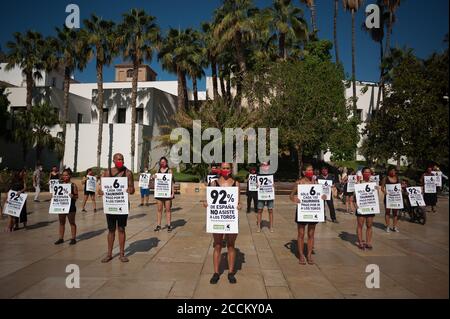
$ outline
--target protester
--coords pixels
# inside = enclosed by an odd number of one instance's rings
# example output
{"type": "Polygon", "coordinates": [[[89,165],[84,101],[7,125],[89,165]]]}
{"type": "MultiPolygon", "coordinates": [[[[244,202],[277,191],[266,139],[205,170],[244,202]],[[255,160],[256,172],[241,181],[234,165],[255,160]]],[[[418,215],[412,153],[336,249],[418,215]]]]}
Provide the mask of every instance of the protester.
{"type": "Polygon", "coordinates": [[[78,198],[78,190],[77,185],[71,182],[72,172],[70,168],[67,168],[63,170],[61,178],[62,183],[67,184],[71,184],[71,192],[69,196],[71,197],[69,212],[68,214],[58,214],[59,220],[59,239],[55,242],[55,246],[64,243],[64,238],[66,219],[66,217],[69,221],[71,232],[72,237],[70,241],[69,245],[73,245],[76,244],[76,235],[77,227],[75,222],[76,208],[75,202],[78,198]]]}

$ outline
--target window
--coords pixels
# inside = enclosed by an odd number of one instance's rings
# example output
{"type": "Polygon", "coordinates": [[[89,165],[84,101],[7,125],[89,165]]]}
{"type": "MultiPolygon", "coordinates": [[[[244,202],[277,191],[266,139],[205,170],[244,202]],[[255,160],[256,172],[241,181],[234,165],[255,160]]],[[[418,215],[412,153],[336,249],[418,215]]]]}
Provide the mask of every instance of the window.
{"type": "Polygon", "coordinates": [[[105,108],[104,110],[103,108],[103,123],[108,123],[108,121],[109,109],[105,108]]]}
{"type": "Polygon", "coordinates": [[[139,124],[143,124],[143,117],[144,111],[143,113],[144,109],[142,108],[137,108],[136,111],[136,123],[139,124]]]}
{"type": "Polygon", "coordinates": [[[124,108],[120,108],[118,109],[117,118],[117,123],[126,123],[126,109],[124,108]]]}
{"type": "Polygon", "coordinates": [[[128,70],[127,71],[127,78],[132,78],[133,76],[133,71],[134,70],[130,69],[128,70]]]}
{"type": "Polygon", "coordinates": [[[77,123],[83,123],[83,114],[79,113],[77,115],[77,123]]]}

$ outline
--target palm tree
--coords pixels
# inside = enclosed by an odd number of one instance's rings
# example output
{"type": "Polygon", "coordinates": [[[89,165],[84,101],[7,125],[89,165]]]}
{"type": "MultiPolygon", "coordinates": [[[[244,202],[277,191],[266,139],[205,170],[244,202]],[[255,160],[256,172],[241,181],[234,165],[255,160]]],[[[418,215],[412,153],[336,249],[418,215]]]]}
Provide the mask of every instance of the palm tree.
{"type": "Polygon", "coordinates": [[[270,10],[273,25],[277,31],[279,54],[279,58],[286,60],[288,56],[286,45],[286,41],[288,36],[294,37],[298,40],[305,41],[308,37],[307,24],[303,17],[303,10],[292,5],[292,0],[274,0],[273,6],[270,10]]]}
{"type": "Polygon", "coordinates": [[[386,36],[386,40],[385,55],[388,55],[390,50],[391,35],[392,33],[393,25],[395,21],[395,13],[398,8],[400,5],[401,0],[383,0],[383,4],[387,9],[389,14],[388,27],[387,33],[386,36]]]}
{"type": "Polygon", "coordinates": [[[97,168],[100,168],[100,164],[102,147],[103,110],[104,104],[103,77],[103,67],[110,65],[113,57],[117,52],[114,47],[114,22],[103,20],[92,14],[89,20],[87,19],[83,21],[88,32],[87,38],[87,42],[95,51],[96,61],[97,83],[98,93],[97,97],[98,123],[97,159],[97,168]]]}
{"type": "Polygon", "coordinates": [[[209,62],[211,66],[211,70],[213,89],[213,99],[217,99],[219,95],[218,92],[217,64],[217,39],[213,36],[214,26],[212,23],[203,23],[201,27],[202,27],[203,35],[202,40],[205,47],[207,51],[206,55],[207,55],[209,62]]]}
{"type": "Polygon", "coordinates": [[[333,27],[334,33],[334,42],[335,52],[336,64],[340,64],[338,47],[337,26],[338,8],[339,7],[338,2],[339,4],[339,0],[334,0],[334,29],[333,27]]]}
{"type": "Polygon", "coordinates": [[[258,11],[254,6],[251,0],[224,0],[222,5],[215,13],[217,23],[215,27],[214,36],[219,39],[218,47],[219,51],[224,49],[231,44],[234,49],[235,57],[240,70],[236,76],[236,97],[235,101],[239,108],[241,100],[243,79],[247,71],[245,48],[245,43],[251,41],[255,36],[255,29],[253,26],[254,18],[258,11]]]}
{"type": "Polygon", "coordinates": [[[306,4],[310,10],[311,12],[311,19],[313,30],[313,34],[316,35],[317,31],[318,31],[316,21],[316,10],[315,1],[313,0],[300,0],[300,2],[306,4]]]}
{"type": "MultiPolygon", "coordinates": [[[[70,85],[73,73],[77,70],[83,70],[86,66],[91,56],[91,51],[86,41],[87,35],[85,29],[69,29],[65,25],[61,28],[56,28],[57,33],[56,38],[50,40],[51,45],[50,49],[54,50],[55,54],[48,57],[47,64],[48,69],[55,69],[61,67],[64,69],[63,103],[62,128],[63,126],[62,139],[65,143],[69,110],[69,99],[70,85]]],[[[63,166],[63,160],[60,165],[63,166]]]]}
{"type": "Polygon", "coordinates": [[[153,54],[153,50],[156,48],[159,41],[159,28],[155,23],[156,18],[146,14],[144,10],[133,9],[128,13],[123,14],[123,22],[118,26],[117,45],[121,48],[122,54],[124,60],[131,60],[133,67],[131,103],[132,116],[131,119],[131,148],[130,152],[131,160],[131,169],[134,173],[135,143],[136,105],[137,101],[138,73],[140,65],[146,60],[151,61],[153,54]]]}
{"type": "Polygon", "coordinates": [[[190,61],[187,72],[192,80],[193,91],[194,101],[194,105],[197,109],[198,105],[198,90],[197,79],[201,79],[205,74],[203,67],[207,65],[206,52],[206,48],[200,47],[194,48],[192,54],[189,58],[190,61]]]}
{"type": "Polygon", "coordinates": [[[187,86],[186,75],[192,63],[192,57],[199,48],[196,44],[197,39],[194,30],[189,28],[185,30],[170,29],[166,37],[162,41],[159,49],[158,60],[161,61],[163,69],[173,73],[177,74],[178,88],[178,110],[187,110],[188,106],[187,86]]]}
{"type": "Polygon", "coordinates": [[[353,115],[355,116],[357,111],[357,107],[356,86],[356,74],[355,51],[355,46],[356,42],[355,31],[355,14],[362,5],[363,0],[343,0],[343,5],[345,10],[350,11],[352,16],[352,75],[353,97],[353,115]]]}
{"type": "Polygon", "coordinates": [[[32,31],[28,31],[22,34],[18,32],[14,33],[14,41],[7,42],[7,47],[9,50],[6,55],[7,64],[5,69],[10,70],[17,66],[22,69],[22,74],[24,75],[26,84],[26,105],[27,111],[30,111],[32,106],[32,94],[35,84],[35,80],[39,80],[42,79],[42,73],[45,69],[44,57],[43,56],[45,45],[45,40],[40,33],[32,31]]]}

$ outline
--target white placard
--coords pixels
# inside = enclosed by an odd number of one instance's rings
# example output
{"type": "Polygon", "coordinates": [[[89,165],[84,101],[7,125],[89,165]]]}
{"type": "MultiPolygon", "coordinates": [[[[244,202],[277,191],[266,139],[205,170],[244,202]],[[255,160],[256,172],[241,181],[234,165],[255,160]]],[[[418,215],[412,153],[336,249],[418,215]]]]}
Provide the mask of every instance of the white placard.
{"type": "Polygon", "coordinates": [[[297,206],[297,222],[325,222],[324,209],[324,202],[321,198],[322,194],[322,186],[318,184],[308,184],[306,185],[298,185],[298,198],[300,199],[300,203],[297,206]]]}
{"type": "Polygon", "coordinates": [[[318,179],[318,183],[322,185],[322,193],[326,195],[327,196],[326,200],[330,200],[332,199],[331,194],[332,187],[333,183],[333,181],[331,180],[318,179]]]}
{"type": "Polygon", "coordinates": [[[211,183],[218,180],[218,176],[216,175],[207,175],[207,185],[211,185],[211,183]]]}
{"type": "Polygon", "coordinates": [[[157,198],[172,198],[172,174],[157,173],[156,175],[155,173],[155,184],[154,197],[157,198]]]}
{"type": "Polygon", "coordinates": [[[436,181],[437,177],[435,176],[424,176],[424,192],[427,193],[436,193],[436,181]]]}
{"type": "Polygon", "coordinates": [[[397,184],[387,184],[385,185],[386,191],[386,208],[389,209],[404,209],[403,200],[401,185],[400,183],[397,184]]]}
{"type": "Polygon", "coordinates": [[[143,189],[148,189],[149,187],[149,183],[151,179],[151,174],[149,173],[141,173],[139,177],[139,187],[143,189]]]}
{"type": "Polygon", "coordinates": [[[435,176],[436,176],[436,186],[438,187],[442,187],[442,172],[440,171],[434,171],[430,172],[435,176]]]}
{"type": "Polygon", "coordinates": [[[258,177],[257,175],[258,196],[258,200],[274,200],[275,196],[274,187],[273,175],[259,175],[258,177]]]}
{"type": "Polygon", "coordinates": [[[207,233],[232,234],[237,234],[239,226],[238,221],[238,210],[237,208],[239,192],[238,187],[207,187],[207,203],[208,205],[206,215],[207,220],[206,225],[207,233]]]}
{"type": "Polygon", "coordinates": [[[360,184],[355,184],[356,199],[358,207],[358,213],[362,215],[373,214],[379,214],[380,212],[378,192],[375,188],[377,184],[373,183],[362,183],[360,184]]]}
{"type": "Polygon", "coordinates": [[[350,192],[355,192],[355,185],[357,181],[357,175],[348,175],[347,184],[347,192],[352,193],[350,192]]]}
{"type": "Polygon", "coordinates": [[[370,175],[370,180],[368,181],[375,183],[377,184],[375,185],[380,185],[380,176],[378,175],[372,175],[371,177],[370,175]]]}
{"type": "Polygon", "coordinates": [[[16,217],[20,217],[20,214],[25,203],[27,198],[27,194],[22,192],[19,196],[17,191],[9,190],[7,199],[6,204],[4,208],[4,214],[16,217]]]}
{"type": "Polygon", "coordinates": [[[95,176],[91,176],[90,175],[86,176],[86,191],[91,192],[96,192],[97,178],[95,176]]]}
{"type": "Polygon", "coordinates": [[[257,182],[257,174],[249,174],[248,179],[248,191],[258,191],[257,182]]]}
{"type": "Polygon", "coordinates": [[[70,196],[71,192],[71,184],[57,183],[59,184],[55,184],[51,190],[52,196],[49,211],[50,214],[68,214],[70,209],[71,200],[70,196]]]}
{"type": "Polygon", "coordinates": [[[421,206],[426,206],[422,193],[421,187],[408,187],[407,190],[410,203],[412,207],[421,206]]]}
{"type": "Polygon", "coordinates": [[[121,215],[129,215],[129,207],[128,194],[126,191],[128,187],[128,177],[102,177],[101,180],[102,190],[104,193],[103,198],[104,214],[121,215]]]}

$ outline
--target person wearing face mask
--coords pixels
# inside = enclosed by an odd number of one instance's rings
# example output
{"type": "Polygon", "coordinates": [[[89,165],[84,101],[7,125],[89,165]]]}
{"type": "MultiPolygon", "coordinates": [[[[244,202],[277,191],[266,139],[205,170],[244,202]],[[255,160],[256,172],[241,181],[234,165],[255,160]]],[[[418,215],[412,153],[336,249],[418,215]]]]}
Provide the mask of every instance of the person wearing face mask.
{"type": "MultiPolygon", "coordinates": [[[[306,265],[306,263],[313,265],[314,263],[312,256],[314,248],[314,241],[315,229],[318,222],[298,222],[298,210],[296,209],[295,223],[297,223],[298,235],[297,240],[297,244],[299,256],[299,263],[302,265],[306,265]],[[304,248],[304,238],[306,226],[307,226],[307,250],[306,259],[305,261],[304,248]]],[[[314,178],[314,173],[313,166],[309,164],[304,164],[302,171],[302,176],[297,180],[295,185],[291,192],[290,196],[290,200],[295,203],[299,205],[300,201],[297,195],[298,193],[298,184],[317,184],[314,178]]],[[[322,199],[325,200],[327,195],[322,195],[322,199]]]]}
{"type": "Polygon", "coordinates": [[[39,202],[39,198],[41,185],[41,177],[43,168],[42,165],[37,165],[35,170],[33,174],[33,186],[35,189],[35,195],[34,200],[35,202],[39,202]]]}
{"type": "Polygon", "coordinates": [[[70,241],[69,245],[76,245],[76,235],[77,227],[75,221],[76,208],[75,203],[78,198],[78,189],[76,184],[72,183],[71,180],[72,172],[70,168],[63,169],[63,172],[61,178],[62,183],[67,184],[71,184],[71,192],[70,196],[71,200],[70,204],[69,213],[67,214],[58,214],[59,220],[59,239],[53,244],[58,245],[64,243],[64,238],[66,219],[66,217],[69,221],[71,232],[72,237],[70,241]]]}
{"type": "Polygon", "coordinates": [[[60,178],[59,170],[58,170],[57,166],[53,166],[51,171],[49,175],[49,180],[59,180],[60,178]]]}
{"type": "Polygon", "coordinates": [[[84,187],[84,198],[82,207],[82,212],[87,212],[85,208],[87,201],[89,198],[90,197],[92,201],[94,209],[94,214],[97,210],[96,209],[95,192],[93,191],[87,191],[87,185],[89,176],[94,176],[93,170],[90,167],[86,172],[86,176],[84,176],[82,180],[82,184],[84,187]]]}
{"type": "Polygon", "coordinates": [[[432,172],[433,170],[433,166],[434,165],[430,164],[422,175],[420,180],[423,188],[423,195],[426,206],[431,207],[431,212],[436,213],[435,207],[437,204],[437,193],[426,193],[424,190],[425,185],[424,178],[426,176],[434,176],[432,172]]]}
{"type": "Polygon", "coordinates": [[[250,191],[249,188],[249,179],[250,175],[255,175],[256,173],[256,167],[250,167],[249,172],[250,173],[246,175],[245,181],[247,185],[246,193],[247,199],[247,213],[250,213],[252,201],[253,201],[254,209],[255,212],[257,212],[258,192],[256,191],[250,191]]]}
{"type": "Polygon", "coordinates": [[[347,215],[348,213],[352,214],[356,210],[355,206],[355,202],[354,191],[350,192],[348,190],[348,176],[353,175],[355,171],[351,168],[349,168],[347,172],[343,178],[342,182],[344,186],[344,194],[346,207],[346,211],[347,215]]]}
{"type": "MultiPolygon", "coordinates": [[[[393,166],[389,166],[388,169],[388,175],[384,177],[381,183],[381,190],[384,194],[384,204],[386,208],[386,184],[397,184],[401,183],[397,175],[396,168],[393,166]]],[[[386,232],[390,233],[390,211],[392,211],[393,217],[393,226],[392,231],[397,232],[399,232],[398,225],[398,210],[396,209],[391,209],[385,208],[385,221],[386,225],[385,226],[386,232]]]]}
{"type": "MultiPolygon", "coordinates": [[[[228,259],[228,267],[229,271],[228,275],[228,279],[231,284],[235,284],[237,281],[235,277],[235,267],[236,253],[235,244],[238,234],[221,234],[213,233],[214,249],[213,258],[214,274],[210,280],[210,284],[217,284],[220,277],[219,268],[223,243],[226,242],[228,259]]],[[[239,182],[234,179],[231,174],[231,163],[221,163],[221,171],[220,178],[214,182],[212,186],[223,187],[237,187],[239,191],[239,182]]],[[[237,207],[239,211],[240,208],[240,192],[238,192],[237,207]]],[[[202,204],[206,208],[208,207],[207,200],[202,204]]]]}
{"type": "MultiPolygon", "coordinates": [[[[140,190],[141,202],[139,206],[140,207],[144,206],[144,199],[145,201],[145,206],[149,206],[149,201],[150,189],[148,188],[140,187],[140,190]]],[[[143,174],[148,174],[149,172],[148,168],[146,165],[144,168],[143,174]]]]}
{"type": "MultiPolygon", "coordinates": [[[[258,214],[257,215],[257,233],[261,232],[262,213],[265,206],[267,207],[269,214],[269,229],[272,234],[274,232],[273,225],[274,219],[273,221],[273,216],[274,200],[258,200],[257,209],[258,214]]],[[[267,162],[262,162],[260,166],[260,174],[258,174],[258,179],[262,176],[267,176],[272,174],[268,174],[269,170],[269,163],[267,162]]]]}
{"type": "Polygon", "coordinates": [[[214,183],[211,183],[216,180],[220,177],[220,168],[217,164],[213,163],[212,162],[210,174],[207,175],[205,183],[206,186],[210,186],[214,183]]]}
{"type": "MultiPolygon", "coordinates": [[[[107,237],[108,245],[107,256],[100,262],[106,263],[112,260],[112,252],[114,244],[116,227],[118,229],[120,257],[119,258],[121,262],[128,262],[129,260],[125,255],[125,245],[126,237],[125,228],[127,225],[128,215],[120,215],[106,214],[108,229],[108,233],[107,237]]],[[[113,157],[114,166],[104,171],[101,177],[126,177],[128,186],[126,191],[129,195],[133,195],[135,192],[133,175],[131,171],[124,166],[124,158],[122,154],[116,153],[113,157]]],[[[98,192],[99,196],[103,196],[104,194],[101,187],[101,179],[98,185],[98,192]]]]}
{"type": "MultiPolygon", "coordinates": [[[[324,165],[321,169],[321,174],[317,176],[317,180],[328,180],[332,182],[333,183],[332,188],[335,189],[335,183],[336,185],[335,177],[331,175],[329,175],[328,168],[324,165]]],[[[330,200],[325,201],[329,209],[330,213],[330,217],[333,223],[338,223],[336,217],[336,215],[333,200],[333,192],[331,192],[331,195],[330,200]]]]}
{"type": "MultiPolygon", "coordinates": [[[[372,250],[373,248],[372,244],[373,224],[373,220],[376,214],[369,214],[365,215],[359,214],[356,204],[357,229],[357,233],[358,241],[357,246],[362,250],[367,249],[372,250]],[[363,241],[362,237],[363,227],[365,222],[366,226],[366,242],[363,241]]],[[[365,183],[369,183],[372,173],[369,167],[364,167],[361,172],[362,172],[362,179],[357,182],[361,184],[365,183]]],[[[374,188],[378,191],[379,187],[377,186],[374,188]]]]}
{"type": "MultiPolygon", "coordinates": [[[[166,157],[162,157],[159,162],[159,168],[157,173],[163,173],[172,174],[171,197],[170,199],[166,198],[155,198],[157,205],[157,225],[154,231],[161,231],[162,214],[163,208],[165,208],[167,225],[166,226],[168,232],[170,232],[174,229],[171,225],[171,214],[172,200],[174,197],[174,185],[175,181],[173,177],[173,171],[168,166],[168,161],[166,157]]],[[[156,179],[156,175],[152,177],[156,179]]]]}

